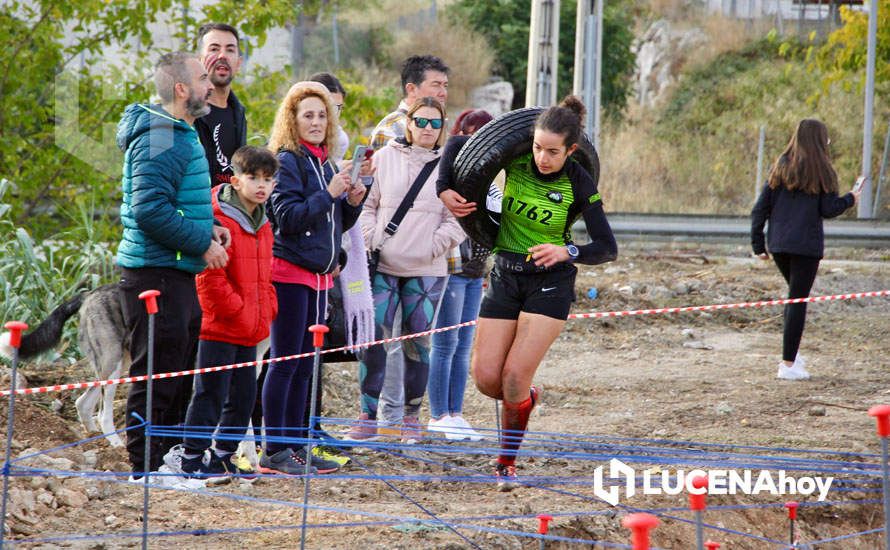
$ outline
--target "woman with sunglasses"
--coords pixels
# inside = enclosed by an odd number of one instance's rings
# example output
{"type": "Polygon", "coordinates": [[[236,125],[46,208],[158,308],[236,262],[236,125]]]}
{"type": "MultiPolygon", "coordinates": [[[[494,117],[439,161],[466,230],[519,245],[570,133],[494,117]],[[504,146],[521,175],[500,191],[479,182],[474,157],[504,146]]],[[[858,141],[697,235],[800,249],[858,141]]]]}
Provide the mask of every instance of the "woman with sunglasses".
{"type": "Polygon", "coordinates": [[[526,429],[531,411],[539,398],[539,390],[530,384],[545,354],[562,330],[575,297],[574,286],[577,270],[574,264],[598,264],[614,260],[617,256],[617,245],[605,215],[596,183],[588,172],[571,158],[580,140],[584,106],[575,96],[568,96],[559,105],[543,111],[536,120],[532,137],[532,151],[511,161],[505,166],[506,180],[499,228],[494,247],[495,265],[480,311],[471,365],[475,383],[483,394],[502,401],[502,441],[495,472],[499,490],[508,491],[516,487],[515,459],[526,429]],[[577,246],[571,242],[571,226],[581,217],[591,238],[589,243],[577,246]]]}
{"type": "MultiPolygon", "coordinates": [[[[388,238],[383,231],[426,164],[438,160],[444,139],[445,110],[441,103],[429,96],[418,100],[408,109],[406,137],[392,140],[372,157],[373,165],[376,169],[375,180],[359,219],[367,249],[380,251],[378,269],[372,281],[375,309],[375,335],[377,339],[391,337],[395,322],[401,323],[401,334],[410,334],[430,330],[447,278],[447,258],[451,249],[466,237],[457,221],[437,197],[435,185],[439,166],[432,169],[395,234],[388,238]],[[394,317],[400,304],[402,313],[400,320],[394,317]]],[[[430,338],[426,336],[403,341],[405,412],[400,433],[403,443],[417,443],[421,438],[422,430],[418,417],[428,379],[430,338]]],[[[377,437],[376,418],[379,398],[385,375],[387,354],[383,346],[373,346],[366,351],[360,365],[361,417],[348,436],[352,440],[367,440],[377,437]]]]}

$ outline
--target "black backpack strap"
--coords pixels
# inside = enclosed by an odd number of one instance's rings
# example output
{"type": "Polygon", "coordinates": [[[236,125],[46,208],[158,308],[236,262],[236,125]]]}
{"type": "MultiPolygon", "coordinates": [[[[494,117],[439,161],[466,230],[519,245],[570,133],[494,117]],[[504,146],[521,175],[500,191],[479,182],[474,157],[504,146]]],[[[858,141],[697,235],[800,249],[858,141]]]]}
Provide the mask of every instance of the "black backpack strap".
{"type": "Polygon", "coordinates": [[[439,162],[439,157],[427,163],[426,163],[420,172],[384,230],[385,234],[389,236],[394,235],[405,216],[412,206],[421,189],[439,162]]]}

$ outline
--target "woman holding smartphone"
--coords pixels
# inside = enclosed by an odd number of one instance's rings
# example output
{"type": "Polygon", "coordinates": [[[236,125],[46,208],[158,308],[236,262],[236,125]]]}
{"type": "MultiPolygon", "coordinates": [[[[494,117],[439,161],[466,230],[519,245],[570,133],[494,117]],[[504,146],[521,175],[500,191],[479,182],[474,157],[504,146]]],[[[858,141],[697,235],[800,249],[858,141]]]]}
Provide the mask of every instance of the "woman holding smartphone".
{"type": "MultiPolygon", "coordinates": [[[[274,234],[272,276],[280,311],[271,326],[271,357],[276,358],[310,352],[314,349],[308,330],[310,325],[325,323],[326,292],[333,286],[333,273],[338,267],[342,233],[356,223],[366,191],[363,185],[354,185],[350,178],[348,165],[338,173],[331,159],[338,128],[337,110],[326,87],[316,82],[300,82],[291,87],[276,113],[268,147],[279,155],[280,169],[276,176],[277,183],[266,205],[274,234]]],[[[269,366],[262,393],[263,413],[267,432],[266,450],[259,463],[259,472],[301,475],[308,459],[312,471],[327,473],[338,470],[339,464],[317,456],[307,457],[304,447],[288,443],[287,438],[305,438],[308,433],[305,412],[313,361],[311,357],[274,363],[269,366]]]]}
{"type": "MultiPolygon", "coordinates": [[[[751,213],[752,223],[751,234],[753,253],[763,260],[769,260],[770,254],[789,287],[788,298],[801,298],[809,296],[824,250],[823,218],[834,218],[856,204],[861,191],[857,189],[839,197],[837,176],[830,159],[828,130],[822,122],[814,119],[804,119],[799,124],[784,151],[777,159],[751,213]],[[768,238],[764,239],[764,224],[769,221],[768,238]]],[[[798,353],[805,323],[807,303],[785,305],[783,316],[784,321],[782,361],[778,365],[777,378],[791,380],[806,379],[810,377],[803,358],[798,353]]]]}

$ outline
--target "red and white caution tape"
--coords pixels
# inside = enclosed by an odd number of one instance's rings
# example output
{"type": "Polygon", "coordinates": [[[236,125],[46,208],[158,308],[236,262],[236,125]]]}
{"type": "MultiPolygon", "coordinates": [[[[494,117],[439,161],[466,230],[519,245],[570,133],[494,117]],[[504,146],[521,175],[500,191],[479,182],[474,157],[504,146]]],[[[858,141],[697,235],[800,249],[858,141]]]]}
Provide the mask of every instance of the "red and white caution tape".
{"type": "MultiPolygon", "coordinates": [[[[801,298],[768,300],[764,301],[662,308],[571,314],[568,319],[589,319],[706,311],[763,307],[799,303],[809,303],[848,300],[875,297],[890,297],[890,290],[874,291],[801,298]]],[[[146,381],[148,377],[144,375],[114,379],[31,388],[16,389],[16,395],[27,395],[131,383],[146,381]]],[[[293,360],[315,355],[311,352],[303,354],[274,358],[266,360],[248,362],[168,373],[157,373],[151,377],[156,380],[222,371],[270,363],[293,360]]],[[[377,345],[412,339],[476,324],[475,320],[451,326],[434,329],[428,331],[380,340],[365,344],[325,350],[322,354],[346,351],[356,351],[377,345]]],[[[0,397],[10,396],[10,390],[1,390],[0,397]]]]}

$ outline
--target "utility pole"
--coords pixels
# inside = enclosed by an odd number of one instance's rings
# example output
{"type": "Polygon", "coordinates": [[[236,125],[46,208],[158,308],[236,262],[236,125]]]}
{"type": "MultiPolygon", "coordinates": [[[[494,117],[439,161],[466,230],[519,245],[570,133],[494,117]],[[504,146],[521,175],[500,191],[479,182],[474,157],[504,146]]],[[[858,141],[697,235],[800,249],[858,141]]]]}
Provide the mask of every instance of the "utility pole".
{"type": "Polygon", "coordinates": [[[529,51],[526,90],[526,106],[550,106],[556,102],[557,86],[559,24],[559,0],[532,0],[532,7],[529,38],[529,51]]]}
{"type": "Polygon", "coordinates": [[[587,109],[587,116],[584,122],[586,131],[595,147],[599,148],[600,123],[602,54],[603,0],[578,0],[576,20],[576,36],[575,67],[573,93],[581,97],[587,109]]]}
{"type": "Polygon", "coordinates": [[[866,177],[858,204],[858,218],[868,218],[872,216],[872,180],[871,176],[873,128],[874,95],[875,75],[876,39],[879,0],[870,0],[869,10],[865,101],[865,114],[863,138],[862,175],[866,177]]]}

